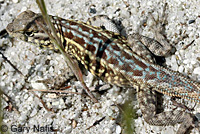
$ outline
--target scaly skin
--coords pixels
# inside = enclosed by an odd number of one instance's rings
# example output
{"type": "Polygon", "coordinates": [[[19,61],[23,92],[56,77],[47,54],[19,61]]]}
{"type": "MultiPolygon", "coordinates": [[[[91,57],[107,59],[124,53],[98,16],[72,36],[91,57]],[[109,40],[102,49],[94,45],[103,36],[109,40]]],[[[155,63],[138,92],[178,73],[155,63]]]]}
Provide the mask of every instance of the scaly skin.
{"type": "MultiPolygon", "coordinates": [[[[66,52],[74,57],[79,61],[94,75],[101,78],[105,82],[122,87],[136,87],[138,92],[138,98],[141,110],[145,119],[149,124],[156,125],[173,125],[177,123],[182,123],[181,127],[179,128],[178,133],[186,132],[190,127],[194,127],[194,116],[178,110],[156,114],[156,101],[154,93],[156,91],[171,96],[175,96],[190,100],[199,103],[200,101],[200,85],[179,73],[155,64],[131,49],[135,42],[129,41],[118,34],[110,31],[104,30],[99,27],[92,26],[82,22],[73,20],[66,20],[55,16],[51,16],[52,21],[62,42],[66,52]]],[[[50,49],[56,49],[45,32],[41,29],[37,22],[41,25],[46,28],[48,32],[51,32],[45,23],[41,15],[42,14],[36,14],[30,11],[25,11],[18,16],[13,22],[8,25],[6,29],[9,34],[20,39],[37,45],[41,47],[47,47],[50,49]]],[[[150,48],[154,45],[158,45],[157,42],[149,38],[139,35],[134,35],[142,42],[148,41],[147,42],[150,48]]]]}

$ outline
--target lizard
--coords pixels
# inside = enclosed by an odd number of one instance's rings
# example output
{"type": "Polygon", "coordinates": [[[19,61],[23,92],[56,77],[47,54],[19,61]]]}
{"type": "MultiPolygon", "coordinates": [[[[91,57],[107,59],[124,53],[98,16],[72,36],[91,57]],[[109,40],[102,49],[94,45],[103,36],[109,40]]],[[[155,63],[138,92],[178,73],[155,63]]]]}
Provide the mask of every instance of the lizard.
{"type": "MultiPolygon", "coordinates": [[[[133,34],[126,38],[117,33],[103,29],[97,26],[93,26],[84,22],[70,19],[66,20],[56,16],[50,16],[52,22],[56,29],[57,33],[61,40],[66,52],[83,64],[85,68],[95,76],[101,78],[104,82],[121,87],[134,87],[137,91],[139,105],[145,121],[151,125],[161,126],[170,125],[174,125],[177,123],[182,123],[177,132],[179,134],[188,132],[191,128],[195,127],[195,121],[197,120],[195,116],[181,110],[166,111],[156,114],[156,100],[155,91],[166,95],[178,97],[200,103],[200,90],[199,92],[200,84],[190,79],[178,72],[176,72],[170,69],[156,64],[150,54],[151,53],[146,51],[146,53],[150,53],[146,57],[140,52],[132,48],[135,46],[141,50],[145,51],[147,46],[151,50],[157,47],[163,47],[160,43],[155,40],[149,38],[138,34],[133,34]]],[[[9,35],[30,43],[35,44],[42,48],[47,48],[57,50],[48,36],[40,26],[44,27],[49,32],[51,32],[49,28],[46,24],[41,14],[37,14],[29,10],[27,10],[18,15],[6,28],[9,35]],[[39,26],[37,22],[41,23],[39,26]]]]}

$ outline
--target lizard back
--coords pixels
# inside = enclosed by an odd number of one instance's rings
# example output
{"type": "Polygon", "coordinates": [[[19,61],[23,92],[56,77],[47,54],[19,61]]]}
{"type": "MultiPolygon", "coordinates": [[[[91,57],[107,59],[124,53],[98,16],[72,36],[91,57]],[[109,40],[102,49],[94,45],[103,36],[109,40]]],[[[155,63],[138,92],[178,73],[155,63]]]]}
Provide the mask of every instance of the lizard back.
{"type": "MultiPolygon", "coordinates": [[[[60,38],[62,42],[66,52],[70,54],[78,60],[94,75],[109,83],[124,87],[125,86],[146,86],[150,88],[153,88],[159,92],[172,96],[176,96],[194,101],[199,103],[200,99],[199,84],[191,80],[179,73],[158,65],[156,65],[147,61],[133,52],[126,39],[118,34],[105,30],[101,28],[92,26],[87,24],[80,21],[70,20],[66,20],[55,16],[51,16],[52,22],[56,29],[57,33],[60,38]]],[[[42,29],[38,24],[38,22],[45,27],[48,32],[51,32],[47,25],[45,23],[41,15],[42,14],[37,14],[31,11],[26,11],[22,13],[11,23],[6,28],[9,34],[22,40],[36,44],[42,47],[46,47],[52,49],[56,49],[50,40],[48,36],[42,29]]]]}

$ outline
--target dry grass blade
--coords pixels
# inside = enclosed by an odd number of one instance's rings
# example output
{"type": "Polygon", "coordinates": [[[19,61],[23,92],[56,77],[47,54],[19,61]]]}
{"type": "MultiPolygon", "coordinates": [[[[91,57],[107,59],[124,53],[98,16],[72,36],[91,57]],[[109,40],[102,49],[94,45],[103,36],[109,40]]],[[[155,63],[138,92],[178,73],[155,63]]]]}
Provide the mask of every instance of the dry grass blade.
{"type": "Polygon", "coordinates": [[[0,52],[0,54],[1,54],[3,59],[9,63],[17,72],[23,76],[24,76],[20,70],[19,72],[19,69],[12,63],[11,62],[11,61],[6,58],[8,57],[5,57],[3,53],[0,52]]]}
{"type": "Polygon", "coordinates": [[[37,91],[51,93],[62,93],[69,94],[73,94],[84,95],[82,94],[77,92],[73,92],[60,90],[49,90],[37,89],[33,89],[28,91],[37,91]]]}
{"type": "Polygon", "coordinates": [[[39,99],[45,109],[50,112],[55,112],[53,110],[48,108],[45,103],[37,94],[32,91],[29,91],[32,93],[39,99]]]}

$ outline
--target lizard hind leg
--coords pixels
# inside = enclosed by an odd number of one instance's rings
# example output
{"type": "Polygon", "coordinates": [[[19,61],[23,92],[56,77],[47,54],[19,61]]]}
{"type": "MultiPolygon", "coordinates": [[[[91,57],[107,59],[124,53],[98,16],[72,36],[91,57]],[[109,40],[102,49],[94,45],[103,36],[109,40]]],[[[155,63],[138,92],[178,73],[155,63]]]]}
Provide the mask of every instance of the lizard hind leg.
{"type": "Polygon", "coordinates": [[[172,46],[168,41],[165,35],[165,29],[164,25],[166,24],[166,16],[165,12],[167,4],[165,4],[162,11],[161,15],[156,15],[158,16],[156,20],[154,16],[153,18],[153,12],[149,12],[147,16],[149,16],[144,20],[146,21],[141,21],[141,22],[136,31],[136,33],[129,34],[127,38],[127,40],[130,46],[135,53],[144,59],[152,63],[158,64],[160,65],[164,65],[165,61],[165,58],[163,57],[167,56],[173,52],[174,50],[172,46]],[[151,31],[153,33],[154,37],[150,38],[142,35],[140,34],[142,29],[143,24],[144,22],[147,23],[150,32],[151,31]]]}
{"type": "Polygon", "coordinates": [[[180,123],[181,124],[177,132],[177,134],[183,134],[190,131],[195,125],[194,123],[196,118],[195,117],[195,116],[191,114],[184,111],[179,110],[165,111],[158,113],[156,112],[157,108],[157,101],[155,93],[155,91],[144,87],[144,88],[139,89],[137,95],[140,108],[144,119],[148,124],[158,126],[163,126],[174,125],[178,123],[180,123]]]}
{"type": "Polygon", "coordinates": [[[165,26],[167,23],[167,16],[166,12],[167,4],[166,2],[163,7],[162,12],[160,16],[158,15],[157,19],[156,20],[152,13],[149,13],[148,17],[149,21],[149,24],[151,24],[150,29],[153,33],[155,40],[157,40],[160,44],[160,46],[154,45],[155,47],[150,48],[151,52],[152,50],[154,54],[158,56],[166,56],[170,54],[170,52],[175,51],[171,48],[173,48],[167,39],[165,31],[165,26]]]}
{"type": "MultiPolygon", "coordinates": [[[[169,54],[173,47],[171,45],[168,41],[166,37],[165,30],[165,26],[167,23],[167,17],[166,10],[167,4],[165,3],[161,12],[162,13],[158,13],[153,11],[149,12],[146,18],[145,17],[145,22],[144,20],[140,22],[140,24],[137,28],[137,33],[135,34],[141,34],[143,30],[142,29],[143,26],[146,25],[148,25],[144,28],[149,28],[147,30],[153,33],[153,37],[152,37],[148,39],[144,37],[146,36],[138,36],[137,40],[138,39],[139,41],[140,39],[144,46],[146,46],[154,55],[159,56],[166,56],[169,54]],[[149,39],[153,40],[150,42],[148,42],[149,39]],[[152,14],[155,13],[155,15],[152,14]]],[[[129,35],[130,37],[128,38],[131,38],[131,35],[129,35]]]]}

